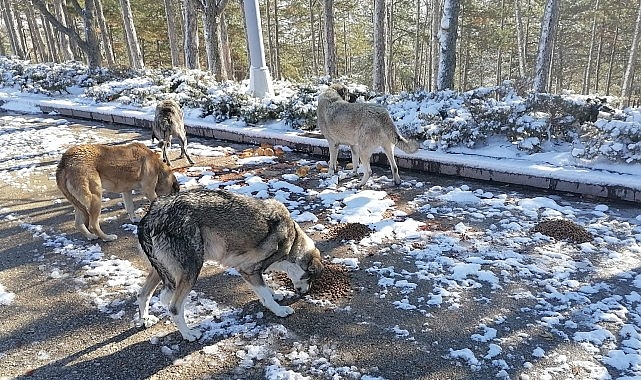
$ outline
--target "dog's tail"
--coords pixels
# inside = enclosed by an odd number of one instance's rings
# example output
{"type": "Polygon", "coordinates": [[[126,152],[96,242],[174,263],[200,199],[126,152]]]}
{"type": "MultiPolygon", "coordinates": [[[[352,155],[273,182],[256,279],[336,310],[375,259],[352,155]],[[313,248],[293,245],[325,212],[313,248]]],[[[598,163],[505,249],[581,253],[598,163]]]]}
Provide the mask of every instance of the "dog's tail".
{"type": "Polygon", "coordinates": [[[83,213],[84,219],[84,223],[87,228],[89,227],[89,212],[86,206],[79,201],[69,190],[67,186],[66,172],[65,169],[67,165],[67,161],[65,156],[63,154],[63,157],[57,168],[56,173],[56,183],[58,187],[63,194],[76,209],[83,213]]]}
{"type": "Polygon", "coordinates": [[[401,150],[407,153],[414,153],[418,150],[420,146],[420,142],[416,140],[412,139],[408,139],[404,137],[399,133],[398,129],[396,129],[397,137],[397,141],[395,145],[401,150]]]}

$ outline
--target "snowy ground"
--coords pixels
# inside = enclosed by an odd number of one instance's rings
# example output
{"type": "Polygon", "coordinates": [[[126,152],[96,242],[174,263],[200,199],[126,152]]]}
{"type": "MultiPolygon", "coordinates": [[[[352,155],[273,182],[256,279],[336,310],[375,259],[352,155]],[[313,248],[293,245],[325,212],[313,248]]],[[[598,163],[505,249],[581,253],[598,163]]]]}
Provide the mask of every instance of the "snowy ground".
{"type": "MultiPolygon", "coordinates": [[[[283,202],[312,236],[320,236],[336,223],[364,223],[375,231],[361,241],[342,242],[349,254],[327,258],[348,265],[354,277],[371,278],[375,285],[373,293],[357,295],[391,314],[382,320],[363,317],[356,324],[376,329],[381,334],[412,345],[427,358],[463,368],[471,378],[552,379],[636,379],[641,378],[641,209],[546,195],[534,196],[461,182],[454,186],[422,181],[409,175],[399,189],[391,186],[388,178],[378,175],[365,190],[353,189],[354,179],[317,179],[314,187],[301,186],[302,179],[291,170],[273,179],[250,171],[227,181],[208,167],[195,166],[178,176],[183,188],[222,188],[259,197],[273,197],[283,202]],[[556,240],[530,230],[546,218],[564,218],[586,228],[595,237],[593,241],[579,244],[556,240]],[[462,339],[435,339],[443,334],[443,321],[456,321],[480,309],[475,325],[459,326],[454,323],[446,327],[463,334],[462,339]],[[398,202],[399,194],[415,194],[409,202],[398,202]]],[[[267,379],[333,378],[338,379],[393,379],[394,375],[384,373],[381,363],[344,365],[335,346],[319,344],[312,339],[299,339],[286,350],[275,350],[272,341],[290,335],[286,319],[279,323],[267,323],[262,311],[249,314],[194,291],[186,308],[188,321],[205,331],[200,343],[206,356],[236,360],[239,373],[259,368],[267,379]]],[[[103,254],[103,244],[88,243],[75,234],[56,233],[55,226],[31,224],[27,216],[1,207],[0,219],[20,223],[24,230],[30,231],[45,251],[70,258],[83,268],[83,276],[69,280],[102,279],[85,295],[98,310],[115,319],[133,320],[132,301],[146,273],[130,261],[103,254]]],[[[30,186],[29,177],[39,173],[53,176],[58,158],[71,143],[104,142],[91,128],[78,133],[65,118],[0,115],[0,181],[29,193],[40,191],[30,186]]],[[[233,148],[191,142],[187,149],[200,156],[238,155],[233,148]]],[[[178,357],[184,342],[175,340],[168,344],[161,334],[151,339],[151,348],[169,357],[178,357]]],[[[339,307],[309,298],[304,301],[325,309],[328,315],[361,315],[349,302],[339,307]]],[[[0,270],[0,308],[11,308],[19,292],[4,283],[0,270]]],[[[254,157],[237,161],[245,170],[278,161],[274,157],[254,157]]],[[[122,224],[120,236],[134,233],[137,227],[120,219],[105,222],[122,224]]],[[[49,278],[63,278],[69,275],[62,267],[45,267],[49,278]]],[[[165,308],[154,297],[151,312],[157,316],[165,315],[165,308]]],[[[298,161],[296,166],[316,168],[316,159],[298,161]]],[[[9,347],[0,354],[0,368],[15,348],[9,347]]],[[[188,356],[175,359],[178,364],[189,362],[188,356]]],[[[67,202],[62,196],[51,201],[56,204],[67,202]]],[[[176,332],[172,325],[167,325],[165,334],[176,332]]],[[[38,360],[45,364],[48,356],[45,351],[38,360]]]]}

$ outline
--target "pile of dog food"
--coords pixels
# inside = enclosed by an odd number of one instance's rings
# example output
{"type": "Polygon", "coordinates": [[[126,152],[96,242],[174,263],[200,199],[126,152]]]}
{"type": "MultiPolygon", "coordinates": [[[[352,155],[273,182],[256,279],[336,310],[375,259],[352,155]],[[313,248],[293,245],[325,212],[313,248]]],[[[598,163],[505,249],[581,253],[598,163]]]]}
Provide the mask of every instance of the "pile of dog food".
{"type": "Polygon", "coordinates": [[[585,243],[593,240],[592,234],[583,227],[569,220],[563,219],[553,219],[539,222],[533,229],[533,232],[537,232],[554,238],[560,240],[566,240],[577,243],[585,243]]]}
{"type": "Polygon", "coordinates": [[[309,293],[311,297],[332,301],[330,302],[335,302],[343,298],[349,297],[352,291],[351,284],[348,271],[344,264],[323,263],[324,268],[320,278],[313,281],[309,293]]]}
{"type": "Polygon", "coordinates": [[[369,227],[363,224],[359,223],[343,223],[332,226],[329,230],[326,234],[329,239],[342,241],[345,240],[352,240],[359,241],[368,236],[372,231],[369,227]]]}
{"type": "MultiPolygon", "coordinates": [[[[326,300],[331,302],[335,302],[339,300],[350,296],[352,292],[351,283],[348,271],[345,265],[323,262],[323,270],[320,277],[312,282],[312,286],[307,294],[315,299],[326,300]]],[[[293,285],[291,281],[284,272],[272,273],[272,278],[278,285],[286,288],[291,291],[294,291],[293,285]]]]}

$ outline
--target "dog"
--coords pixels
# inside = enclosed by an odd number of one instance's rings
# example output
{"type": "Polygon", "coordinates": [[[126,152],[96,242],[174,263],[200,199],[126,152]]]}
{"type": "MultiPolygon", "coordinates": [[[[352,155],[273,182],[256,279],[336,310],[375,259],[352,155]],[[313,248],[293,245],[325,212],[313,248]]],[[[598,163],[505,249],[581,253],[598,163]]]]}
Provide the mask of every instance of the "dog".
{"type": "Polygon", "coordinates": [[[375,149],[382,147],[391,167],[394,183],[398,186],[401,182],[394,154],[395,146],[408,153],[413,153],[417,151],[419,145],[417,141],[408,140],[400,134],[386,108],[380,105],[371,103],[351,103],[344,100],[340,93],[344,93],[343,86],[334,84],[318,96],[317,123],[320,131],[328,141],[330,158],[329,163],[328,175],[333,176],[337,164],[338,148],[341,144],[350,146],[353,166],[353,175],[357,175],[357,170],[359,162],[363,165],[364,175],[358,186],[363,187],[371,176],[370,159],[375,149]]]}
{"type": "Polygon", "coordinates": [[[138,237],[140,248],[150,261],[152,268],[138,296],[139,316],[137,323],[139,327],[150,327],[159,320],[148,313],[150,299],[157,286],[162,282],[161,301],[168,305],[170,316],[185,340],[193,341],[201,337],[201,332],[186,325],[184,314],[185,300],[197,279],[205,260],[213,260],[222,265],[236,268],[245,281],[253,290],[261,303],[279,317],[285,317],[295,312],[291,307],[279,305],[275,300],[281,300],[264,281],[263,272],[276,270],[286,272],[297,291],[303,293],[308,291],[313,280],[319,277],[323,268],[320,253],[313,241],[291,217],[286,207],[281,203],[272,199],[263,200],[222,190],[193,190],[158,198],[138,225],[138,237]]]}
{"type": "Polygon", "coordinates": [[[159,141],[158,146],[162,151],[163,160],[167,165],[171,166],[171,162],[167,154],[167,148],[171,146],[172,135],[177,137],[181,148],[181,154],[178,159],[185,157],[192,166],[194,162],[186,151],[186,146],[187,142],[183,116],[183,112],[179,104],[175,100],[167,99],[159,102],[156,107],[154,121],[152,125],[152,144],[155,137],[159,141]]]}
{"type": "Polygon", "coordinates": [[[103,190],[122,193],[125,208],[132,222],[136,222],[140,219],[135,215],[132,193],[132,189],[139,189],[150,201],[154,201],[158,195],[165,195],[179,191],[179,185],[175,176],[168,166],[163,163],[158,155],[142,143],[130,143],[132,144],[114,146],[98,144],[84,144],[71,147],[63,154],[56,171],[56,182],[59,189],[75,208],[75,226],[89,240],[100,238],[104,241],[114,241],[118,236],[104,233],[100,227],[99,220],[103,190]]]}

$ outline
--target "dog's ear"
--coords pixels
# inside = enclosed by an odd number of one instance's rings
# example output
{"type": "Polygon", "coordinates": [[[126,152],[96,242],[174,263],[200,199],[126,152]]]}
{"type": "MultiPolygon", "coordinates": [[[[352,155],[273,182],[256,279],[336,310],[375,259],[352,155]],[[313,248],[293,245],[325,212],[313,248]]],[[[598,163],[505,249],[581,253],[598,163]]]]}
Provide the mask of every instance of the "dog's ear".
{"type": "MultiPolygon", "coordinates": [[[[320,258],[320,252],[318,252],[318,255],[314,255],[314,256],[309,265],[307,269],[308,273],[311,278],[319,278],[323,270],[323,265],[320,258]]],[[[315,250],[318,251],[318,249],[315,250]]]]}

